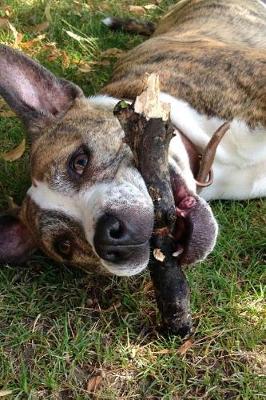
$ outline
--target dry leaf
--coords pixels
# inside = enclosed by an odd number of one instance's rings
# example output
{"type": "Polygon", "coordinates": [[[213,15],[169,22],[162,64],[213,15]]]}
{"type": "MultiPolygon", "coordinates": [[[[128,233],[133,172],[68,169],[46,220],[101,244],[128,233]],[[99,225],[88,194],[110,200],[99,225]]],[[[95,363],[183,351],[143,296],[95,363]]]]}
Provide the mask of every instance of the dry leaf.
{"type": "Polygon", "coordinates": [[[14,47],[17,47],[20,42],[21,42],[23,38],[23,34],[18,32],[17,31],[15,27],[8,21],[8,27],[12,33],[14,38],[14,47]]]}
{"type": "Polygon", "coordinates": [[[161,349],[163,350],[156,351],[151,354],[161,355],[168,354],[169,354],[173,352],[173,350],[171,349],[161,349]]]}
{"type": "Polygon", "coordinates": [[[120,307],[121,307],[121,302],[119,301],[113,304],[109,307],[105,309],[101,309],[101,313],[111,312],[111,311],[115,310],[120,307]]]}
{"type": "Polygon", "coordinates": [[[63,54],[62,56],[62,52],[56,48],[56,44],[54,43],[46,43],[48,44],[44,44],[43,48],[48,52],[47,58],[49,61],[53,61],[59,58],[60,57],[62,58],[64,63],[66,63],[66,58],[63,54]]]}
{"type": "Polygon", "coordinates": [[[145,14],[145,8],[141,6],[137,6],[131,5],[130,7],[129,5],[129,10],[130,12],[138,15],[142,15],[145,14]]]}
{"type": "Polygon", "coordinates": [[[25,151],[26,143],[25,139],[23,139],[21,143],[15,148],[8,152],[4,153],[3,153],[0,155],[3,160],[8,161],[12,162],[17,160],[21,158],[25,151]]]}
{"type": "Polygon", "coordinates": [[[148,281],[143,288],[142,292],[146,294],[147,293],[155,289],[154,288],[152,281],[148,281]]]}
{"type": "Polygon", "coordinates": [[[20,47],[23,49],[29,49],[35,46],[46,37],[45,34],[40,34],[42,35],[39,35],[35,38],[31,40],[25,41],[27,42],[22,42],[20,43],[20,47]]]}
{"type": "Polygon", "coordinates": [[[110,48],[106,50],[101,53],[101,55],[103,58],[106,57],[118,57],[122,55],[120,54],[126,53],[122,50],[117,48],[110,48]]]}
{"type": "Polygon", "coordinates": [[[0,117],[8,118],[10,117],[14,117],[17,115],[11,110],[0,110],[0,117]]]}
{"type": "Polygon", "coordinates": [[[156,260],[162,262],[165,260],[165,256],[161,250],[162,249],[157,248],[153,250],[153,255],[156,260]]]}
{"type": "Polygon", "coordinates": [[[158,8],[158,6],[154,4],[146,4],[148,5],[144,5],[144,9],[147,10],[153,10],[158,8]]]}
{"type": "Polygon", "coordinates": [[[70,65],[70,60],[68,54],[67,55],[66,51],[63,50],[61,53],[62,61],[62,65],[64,68],[68,68],[70,65]]]}
{"type": "Polygon", "coordinates": [[[17,115],[11,110],[7,104],[3,99],[4,98],[0,98],[0,117],[13,117],[17,115]]]}
{"type": "Polygon", "coordinates": [[[88,380],[86,390],[90,393],[95,393],[99,387],[102,381],[102,377],[101,375],[97,375],[92,377],[88,380]]]}
{"type": "Polygon", "coordinates": [[[3,9],[6,16],[8,17],[12,16],[10,15],[13,14],[13,10],[11,6],[6,5],[3,9]]]}
{"type": "Polygon", "coordinates": [[[0,17],[0,29],[8,29],[9,27],[9,22],[7,18],[0,17]]]}
{"type": "Polygon", "coordinates": [[[40,33],[46,31],[49,27],[49,21],[45,21],[41,23],[36,25],[30,29],[28,29],[32,32],[36,33],[40,33]]]}
{"type": "Polygon", "coordinates": [[[92,63],[81,62],[79,65],[78,70],[78,71],[82,73],[86,73],[91,72],[92,68],[92,63]]]}
{"type": "Polygon", "coordinates": [[[19,207],[15,202],[13,198],[14,197],[8,196],[7,197],[8,209],[11,210],[15,210],[19,209],[19,207]]]}
{"type": "Polygon", "coordinates": [[[11,390],[0,390],[0,397],[3,397],[11,395],[13,391],[11,390]]]}
{"type": "Polygon", "coordinates": [[[189,339],[187,340],[182,344],[178,350],[178,353],[182,355],[183,355],[191,348],[193,344],[192,340],[189,339]]]}

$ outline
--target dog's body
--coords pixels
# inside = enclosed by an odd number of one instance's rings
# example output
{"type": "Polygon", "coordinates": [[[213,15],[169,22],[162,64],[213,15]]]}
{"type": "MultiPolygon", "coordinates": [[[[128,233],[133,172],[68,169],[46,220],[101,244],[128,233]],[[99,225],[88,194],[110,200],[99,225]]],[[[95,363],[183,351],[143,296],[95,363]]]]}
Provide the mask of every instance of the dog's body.
{"type": "Polygon", "coordinates": [[[175,172],[176,180],[175,192],[177,209],[187,195],[194,197],[196,206],[185,212],[186,216],[177,227],[183,252],[180,263],[188,264],[201,260],[211,251],[216,241],[217,225],[209,207],[203,199],[248,199],[266,195],[266,5],[260,0],[251,1],[229,0],[181,0],[173,10],[162,19],[152,38],[131,51],[117,63],[112,80],[102,91],[102,95],[86,99],[79,88],[62,80],[57,80],[45,70],[25,57],[4,47],[0,50],[1,94],[27,125],[32,137],[31,160],[33,183],[23,204],[18,220],[1,219],[0,261],[15,261],[25,258],[37,245],[57,261],[68,261],[85,269],[100,270],[102,265],[111,272],[120,275],[132,275],[144,269],[149,259],[149,244],[153,223],[153,207],[143,181],[133,164],[132,154],[123,142],[123,133],[117,120],[113,117],[112,110],[118,99],[133,99],[142,91],[144,73],[158,72],[160,76],[162,100],[171,104],[171,119],[178,132],[170,146],[169,161],[175,172]],[[230,121],[230,129],[219,146],[214,163],[214,184],[197,195],[193,174],[195,153],[203,151],[212,133],[225,121],[230,121]]]}
{"type": "MultiPolygon", "coordinates": [[[[213,199],[247,199],[266,195],[266,70],[265,66],[266,54],[266,6],[260,1],[250,1],[232,0],[224,1],[202,0],[181,0],[168,15],[161,20],[152,38],[131,51],[117,63],[111,83],[103,89],[103,93],[119,98],[133,99],[140,93],[145,72],[159,72],[164,101],[171,103],[171,118],[174,125],[184,133],[200,150],[204,149],[214,131],[225,121],[231,121],[231,128],[219,146],[214,165],[214,184],[202,191],[201,195],[208,200],[213,199]]],[[[180,157],[180,147],[170,149],[180,157]]]]}

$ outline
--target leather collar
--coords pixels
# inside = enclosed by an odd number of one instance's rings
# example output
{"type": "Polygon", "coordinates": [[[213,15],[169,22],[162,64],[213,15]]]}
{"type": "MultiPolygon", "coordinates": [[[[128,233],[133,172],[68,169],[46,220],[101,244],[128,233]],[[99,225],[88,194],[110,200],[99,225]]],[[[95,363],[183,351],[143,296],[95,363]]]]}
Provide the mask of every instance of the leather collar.
{"type": "Polygon", "coordinates": [[[175,129],[180,133],[183,142],[188,154],[190,163],[190,167],[192,171],[197,187],[198,192],[203,188],[209,186],[213,183],[213,172],[212,167],[216,153],[217,148],[225,134],[228,130],[230,126],[230,122],[225,122],[215,131],[208,143],[205,149],[201,152],[187,136],[178,128],[175,129]]]}

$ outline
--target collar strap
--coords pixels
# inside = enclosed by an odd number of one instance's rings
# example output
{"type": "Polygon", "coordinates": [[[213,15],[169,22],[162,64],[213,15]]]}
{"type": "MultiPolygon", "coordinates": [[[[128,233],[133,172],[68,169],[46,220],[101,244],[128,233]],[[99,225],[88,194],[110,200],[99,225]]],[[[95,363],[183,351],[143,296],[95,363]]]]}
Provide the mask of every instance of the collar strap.
{"type": "Polygon", "coordinates": [[[188,139],[184,133],[178,128],[176,128],[181,135],[191,161],[193,165],[192,170],[197,187],[197,189],[199,192],[202,188],[210,186],[213,182],[214,175],[212,168],[218,146],[225,134],[228,130],[230,126],[229,122],[225,122],[216,130],[212,136],[203,152],[199,152],[199,150],[190,139],[188,139]]]}
{"type": "Polygon", "coordinates": [[[197,175],[195,180],[197,185],[199,189],[211,185],[213,181],[213,174],[212,167],[218,146],[225,134],[230,128],[230,122],[225,122],[215,131],[208,143],[201,156],[200,168],[197,175]],[[207,177],[209,179],[206,181],[207,177]]]}

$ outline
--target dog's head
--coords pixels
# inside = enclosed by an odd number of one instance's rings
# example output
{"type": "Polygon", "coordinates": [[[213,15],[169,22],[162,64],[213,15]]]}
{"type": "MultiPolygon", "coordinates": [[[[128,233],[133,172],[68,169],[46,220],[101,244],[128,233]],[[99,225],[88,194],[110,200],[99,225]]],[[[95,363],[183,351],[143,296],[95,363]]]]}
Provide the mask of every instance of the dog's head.
{"type": "MultiPolygon", "coordinates": [[[[0,93],[26,125],[31,143],[31,174],[32,184],[17,215],[5,215],[0,218],[0,262],[23,262],[36,248],[40,248],[53,259],[97,272],[108,271],[117,275],[134,275],[146,267],[149,260],[149,242],[153,227],[153,206],[142,177],[134,166],[131,151],[123,141],[124,134],[118,122],[109,109],[85,97],[81,89],[72,83],[56,77],[26,56],[7,47],[0,46],[0,93]]],[[[184,263],[194,262],[205,257],[212,248],[216,237],[216,224],[209,208],[204,201],[195,195],[195,205],[186,220],[184,232],[184,263]]],[[[176,192],[185,193],[183,182],[176,192]]]]}

